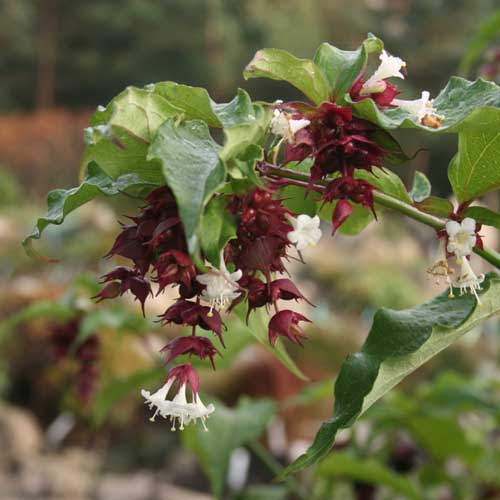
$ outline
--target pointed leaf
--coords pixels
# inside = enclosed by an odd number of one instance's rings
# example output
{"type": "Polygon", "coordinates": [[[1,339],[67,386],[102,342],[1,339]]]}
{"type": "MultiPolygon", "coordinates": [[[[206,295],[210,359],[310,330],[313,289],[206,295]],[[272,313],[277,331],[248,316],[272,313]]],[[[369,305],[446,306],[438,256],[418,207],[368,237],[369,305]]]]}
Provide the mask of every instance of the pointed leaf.
{"type": "Polygon", "coordinates": [[[286,81],[301,91],[313,102],[317,104],[325,100],[328,100],[330,96],[330,90],[329,85],[322,71],[313,61],[306,59],[300,59],[283,50],[270,48],[260,50],[256,53],[253,59],[247,66],[244,72],[245,79],[262,77],[267,78],[286,81]]]}
{"type": "Polygon", "coordinates": [[[296,472],[319,461],[329,453],[339,429],[351,426],[357,418],[386,393],[417,368],[488,318],[500,312],[500,278],[496,273],[489,273],[482,286],[481,299],[482,304],[478,305],[474,296],[467,294],[449,300],[447,291],[425,303],[408,310],[397,311],[386,309],[379,310],[375,315],[371,331],[360,352],[350,355],[343,364],[335,385],[335,407],[333,417],[322,425],[313,443],[306,453],[300,457],[286,469],[284,475],[296,472]]]}
{"type": "Polygon", "coordinates": [[[370,35],[356,51],[347,51],[339,49],[327,43],[323,43],[318,49],[314,57],[314,62],[320,67],[327,79],[332,93],[335,97],[335,100],[340,103],[344,103],[344,96],[349,90],[356,79],[365,68],[369,54],[373,52],[379,52],[383,50],[383,42],[374,36],[370,35]]]}

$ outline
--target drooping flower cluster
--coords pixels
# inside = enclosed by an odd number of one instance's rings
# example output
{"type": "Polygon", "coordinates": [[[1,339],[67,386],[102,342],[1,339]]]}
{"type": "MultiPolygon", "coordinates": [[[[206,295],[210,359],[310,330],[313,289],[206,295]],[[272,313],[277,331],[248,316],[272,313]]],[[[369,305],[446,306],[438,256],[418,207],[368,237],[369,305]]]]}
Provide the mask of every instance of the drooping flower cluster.
{"type": "Polygon", "coordinates": [[[198,335],[199,330],[213,332],[224,348],[223,323],[220,310],[231,309],[245,299],[248,303],[248,315],[255,308],[273,305],[276,312],[269,324],[269,339],[273,346],[280,335],[300,345],[303,332],[297,323],[310,320],[290,310],[279,311],[278,300],[305,299],[290,279],[273,278],[274,274],[285,272],[284,261],[290,248],[295,245],[298,251],[317,243],[321,235],[318,217],[312,218],[304,214],[296,218],[273,195],[272,189],[255,188],[244,196],[227,196],[228,210],[238,217],[237,238],[231,241],[221,253],[219,267],[207,263],[207,272],[202,272],[196,268],[187,250],[183,226],[179,217],[175,200],[170,190],[165,187],[155,190],[146,199],[146,203],[138,216],[130,217],[132,224],[124,225],[108,256],[120,256],[132,261],[132,267],[119,266],[103,276],[104,287],[96,297],[97,301],[118,297],[129,291],[140,302],[143,310],[147,299],[152,295],[151,282],[156,283],[160,294],[169,286],[177,287],[179,297],[160,317],[161,323],[187,326],[191,328],[191,335],[176,337],[160,350],[167,355],[166,364],[174,362],[181,356],[187,356],[186,363],[170,369],[164,385],[154,393],[144,390],[142,394],[150,408],[155,409],[152,421],[158,415],[171,420],[173,429],[180,428],[200,420],[205,428],[205,420],[214,410],[213,405],[204,406],[199,396],[199,376],[190,364],[192,356],[209,360],[215,370],[215,357],[220,353],[209,337],[198,335]]]}
{"type": "Polygon", "coordinates": [[[469,290],[474,295],[480,304],[480,300],[477,291],[481,289],[481,284],[484,279],[484,274],[476,275],[470,264],[470,258],[474,248],[475,247],[482,249],[483,246],[481,237],[479,233],[481,225],[471,218],[465,218],[460,222],[453,220],[448,220],[444,229],[438,232],[438,236],[440,240],[438,254],[436,261],[432,267],[427,272],[435,277],[438,284],[440,278],[445,278],[450,290],[449,296],[453,298],[453,288],[458,288],[461,295],[469,290]],[[453,257],[455,260],[456,269],[450,261],[453,257]]]}
{"type": "Polygon", "coordinates": [[[291,103],[280,105],[284,113],[290,112],[293,119],[304,120],[310,123],[303,127],[296,133],[293,141],[286,144],[284,152],[284,163],[295,161],[300,162],[310,157],[313,161],[310,173],[309,189],[313,189],[315,182],[329,180],[321,198],[325,203],[337,202],[332,219],[334,233],[353,211],[352,202],[361,204],[374,212],[373,186],[366,181],[355,177],[356,170],[371,171],[373,166],[381,166],[386,150],[376,142],[376,135],[379,130],[377,126],[367,121],[353,116],[350,108],[339,106],[331,102],[324,102],[317,108],[304,104],[291,103]],[[334,176],[333,180],[328,178],[334,176]]]}
{"type": "MultiPolygon", "coordinates": [[[[228,260],[234,263],[236,267],[242,270],[242,276],[238,283],[246,292],[245,298],[248,303],[248,315],[255,309],[262,307],[274,307],[275,313],[269,323],[269,340],[273,346],[280,335],[301,346],[301,338],[304,334],[298,323],[302,321],[310,321],[306,317],[291,310],[279,310],[278,300],[306,300],[293,282],[287,278],[273,279],[273,273],[284,273],[286,270],[284,261],[288,259],[288,250],[294,245],[299,252],[308,246],[316,244],[321,237],[318,217],[312,218],[304,214],[295,218],[291,212],[284,207],[282,200],[275,198],[271,190],[255,188],[244,196],[233,196],[230,207],[233,214],[238,216],[239,222],[236,239],[230,241],[226,252],[228,260]]],[[[242,300],[242,296],[233,302],[232,307],[242,300]]]]}
{"type": "Polygon", "coordinates": [[[100,347],[98,336],[94,335],[87,337],[83,342],[76,344],[80,329],[81,317],[76,317],[66,322],[55,324],[51,327],[50,341],[54,357],[58,361],[65,359],[73,359],[77,362],[78,367],[75,377],[75,390],[78,397],[84,403],[88,401],[92,396],[96,387],[97,378],[99,374],[98,364],[100,347]]]}

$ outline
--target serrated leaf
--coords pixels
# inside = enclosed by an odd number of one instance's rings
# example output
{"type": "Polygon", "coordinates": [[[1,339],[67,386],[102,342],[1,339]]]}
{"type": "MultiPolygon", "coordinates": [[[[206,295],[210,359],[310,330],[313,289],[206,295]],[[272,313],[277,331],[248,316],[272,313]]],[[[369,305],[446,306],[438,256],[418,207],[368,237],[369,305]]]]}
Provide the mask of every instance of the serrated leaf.
{"type": "Polygon", "coordinates": [[[464,212],[464,216],[473,218],[478,222],[485,225],[492,226],[500,230],[500,214],[489,209],[484,207],[473,206],[468,208],[464,212]]]}
{"type": "Polygon", "coordinates": [[[212,138],[206,123],[199,120],[186,121],[178,124],[172,119],[167,119],[160,128],[149,150],[148,159],[160,161],[165,180],[174,193],[179,211],[185,230],[189,250],[193,255],[198,247],[198,239],[197,232],[204,206],[210,197],[225,180],[225,168],[218,155],[221,148],[212,138]]]}
{"type": "Polygon", "coordinates": [[[275,404],[270,400],[264,400],[253,401],[246,399],[242,399],[235,408],[229,408],[220,403],[215,403],[215,410],[207,422],[210,432],[205,432],[201,426],[189,426],[182,432],[182,438],[185,445],[197,455],[206,474],[210,481],[212,492],[215,498],[223,499],[225,481],[231,454],[235,449],[251,441],[258,439],[275,413],[275,404]]]}
{"type": "Polygon", "coordinates": [[[383,42],[379,39],[373,36],[369,36],[356,51],[347,51],[339,49],[327,43],[323,43],[317,50],[313,60],[321,68],[329,83],[331,92],[337,102],[344,103],[344,96],[349,90],[354,82],[365,68],[369,54],[373,52],[379,52],[383,50],[383,42]]]}
{"type": "Polygon", "coordinates": [[[409,194],[411,198],[414,202],[420,202],[428,198],[431,194],[431,184],[429,180],[425,174],[419,171],[416,171],[414,177],[412,188],[409,194]]]}
{"type": "Polygon", "coordinates": [[[405,498],[419,500],[423,497],[420,492],[411,480],[394,472],[389,468],[373,459],[366,459],[358,458],[348,451],[336,451],[329,457],[318,467],[317,474],[322,477],[329,477],[353,480],[375,485],[385,486],[396,493],[404,495],[405,498]]]}
{"type": "Polygon", "coordinates": [[[284,475],[296,472],[319,461],[329,453],[339,429],[351,426],[359,416],[410,373],[488,318],[500,312],[500,278],[494,273],[489,273],[482,284],[481,299],[482,304],[478,305],[473,295],[468,294],[449,299],[447,291],[429,301],[411,309],[399,311],[380,309],[375,315],[371,330],[360,352],[350,355],[343,364],[335,385],[335,407],[333,417],[322,425],[313,443],[306,453],[300,457],[284,471],[284,475]]]}
{"type": "Polygon", "coordinates": [[[200,233],[200,239],[201,247],[207,260],[218,269],[220,265],[221,252],[228,241],[236,236],[236,229],[237,225],[235,216],[228,211],[227,207],[229,200],[227,196],[215,196],[208,204],[201,220],[200,233]]]}
{"type": "Polygon", "coordinates": [[[40,258],[42,257],[32,248],[32,241],[40,238],[45,228],[50,224],[59,225],[63,223],[67,215],[76,209],[100,195],[112,196],[129,191],[134,188],[148,186],[155,187],[156,184],[149,181],[145,181],[134,174],[125,174],[114,180],[95,163],[90,163],[87,174],[80,186],[66,190],[59,189],[49,192],[47,200],[48,212],[46,216],[39,218],[32,232],[23,242],[23,247],[28,255],[40,258]]]}
{"type": "Polygon", "coordinates": [[[244,72],[245,79],[263,77],[278,80],[286,81],[301,91],[313,102],[317,104],[329,99],[330,95],[330,90],[329,85],[322,71],[313,61],[306,59],[300,59],[283,50],[269,48],[260,50],[257,52],[252,60],[247,66],[244,72]]]}
{"type": "Polygon", "coordinates": [[[452,203],[448,199],[440,198],[435,196],[431,196],[421,201],[414,203],[414,206],[423,212],[439,217],[448,218],[454,210],[452,203]]]}

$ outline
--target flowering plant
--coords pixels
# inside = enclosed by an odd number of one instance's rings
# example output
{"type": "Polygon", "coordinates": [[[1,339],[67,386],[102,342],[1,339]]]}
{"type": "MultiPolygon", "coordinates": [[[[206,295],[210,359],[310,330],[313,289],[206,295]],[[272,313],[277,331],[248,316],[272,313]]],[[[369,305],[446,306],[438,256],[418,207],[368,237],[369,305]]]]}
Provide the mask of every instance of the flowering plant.
{"type": "Polygon", "coordinates": [[[409,373],[484,320],[500,311],[500,283],[495,273],[477,274],[469,262],[473,252],[500,269],[500,254],[482,243],[481,226],[500,227],[500,215],[473,202],[500,185],[498,154],[500,147],[500,90],[494,83],[453,78],[433,100],[425,89],[417,99],[401,99],[395,79],[407,78],[405,61],[388,53],[379,39],[370,35],[356,51],[343,51],[326,43],[320,46],[312,60],[298,59],[284,51],[269,48],[259,51],[245,69],[244,78],[262,77],[286,81],[304,93],[306,101],[255,103],[243,89],[228,103],[215,103],[204,89],[168,82],[148,85],[144,88],[129,87],[106,106],[98,108],[84,134],[86,145],[80,187],[50,192],[48,215],[40,219],[24,244],[30,254],[37,255],[31,244],[49,224],[62,224],[66,215],[98,195],[111,196],[133,191],[142,193],[143,207],[125,223],[106,257],[118,256],[130,262],[105,274],[96,301],[108,300],[130,292],[145,310],[149,297],[173,286],[177,300],[160,316],[161,323],[189,326],[191,335],[175,338],[163,347],[167,364],[180,362],[168,370],[164,384],[155,392],[144,389],[141,394],[156,416],[169,418],[174,429],[197,423],[210,429],[210,417],[217,409],[212,402],[205,405],[199,396],[200,378],[190,360],[195,357],[208,361],[214,369],[225,344],[225,319],[239,303],[246,305],[247,321],[257,308],[269,311],[267,340],[280,360],[298,375],[302,375],[283,348],[286,341],[305,346],[308,318],[287,306],[290,301],[308,301],[285,270],[292,257],[304,262],[308,249],[322,238],[321,219],[331,224],[332,232],[358,232],[387,208],[427,225],[436,232],[437,260],[429,265],[428,274],[445,281],[449,289],[428,302],[405,311],[379,310],[375,315],[371,331],[360,352],[348,357],[336,382],[334,416],[323,424],[309,450],[285,470],[287,475],[325,458],[339,429],[346,427],[409,373]],[[401,127],[429,134],[458,134],[458,150],[447,171],[457,204],[431,195],[430,182],[419,172],[411,192],[389,166],[397,167],[410,159],[390,132],[401,127]],[[292,186],[300,191],[292,207],[283,190],[292,186]],[[379,57],[379,66],[372,74],[365,69],[371,54],[379,57]],[[214,141],[211,131],[223,130],[223,144],[214,141]]]}

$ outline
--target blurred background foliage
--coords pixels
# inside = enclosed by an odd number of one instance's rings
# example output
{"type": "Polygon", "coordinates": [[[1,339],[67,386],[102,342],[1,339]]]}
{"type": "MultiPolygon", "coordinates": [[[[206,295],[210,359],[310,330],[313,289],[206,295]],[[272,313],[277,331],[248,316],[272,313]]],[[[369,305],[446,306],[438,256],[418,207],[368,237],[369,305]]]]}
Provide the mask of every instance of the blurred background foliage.
{"type": "MultiPolygon", "coordinates": [[[[118,232],[117,220],[135,212],[142,200],[127,198],[95,202],[70,217],[62,227],[49,228],[40,245],[43,253],[62,260],[49,266],[26,258],[19,245],[42,210],[46,190],[76,185],[82,148],[82,131],[95,107],[108,101],[126,86],[168,80],[206,87],[217,102],[232,99],[237,85],[247,89],[255,100],[295,99],[294,91],[278,82],[242,79],[242,69],[260,47],[284,48],[301,57],[310,57],[323,40],[348,50],[355,48],[370,30],[385,41],[387,49],[407,60],[409,75],[403,86],[404,98],[415,98],[423,88],[436,95],[452,74],[497,78],[500,23],[495,0],[120,0],[72,0],[0,0],[0,365],[0,498],[72,498],[198,500],[209,498],[207,491],[226,491],[226,498],[264,500],[291,498],[362,499],[426,498],[443,500],[499,498],[500,447],[498,441],[500,390],[498,384],[499,324],[491,321],[415,373],[392,395],[371,410],[355,428],[338,439],[337,452],[316,470],[283,485],[269,485],[273,475],[307,446],[321,422],[331,416],[332,382],[346,354],[359,348],[368,330],[375,310],[381,306],[405,308],[435,294],[437,289],[424,275],[436,243],[432,231],[386,213],[359,236],[328,238],[306,255],[308,266],[291,265],[290,270],[317,308],[302,311],[315,321],[306,350],[290,349],[290,353],[312,382],[299,382],[264,349],[255,345],[247,327],[237,318],[229,319],[228,350],[216,373],[203,372],[203,389],[221,401],[212,423],[215,429],[245,429],[245,438],[238,440],[212,432],[205,438],[192,429],[181,438],[160,423],[150,424],[138,390],[157,386],[163,375],[158,349],[177,333],[142,318],[137,304],[125,299],[114,305],[92,303],[97,277],[117,262],[102,260],[118,232]],[[97,380],[93,397],[82,402],[75,391],[83,355],[73,346],[64,358],[53,357],[54,328],[70,326],[75,339],[98,338],[97,380]]],[[[422,150],[401,174],[409,187],[415,167],[429,175],[436,195],[449,195],[446,167],[456,148],[455,137],[428,141],[402,132],[399,137],[410,154],[422,150]]],[[[147,313],[151,321],[170,304],[169,294],[158,298],[147,313]]],[[[498,249],[498,234],[485,232],[485,242],[498,249]]],[[[498,210],[498,200],[493,196],[484,201],[498,210]]]]}

